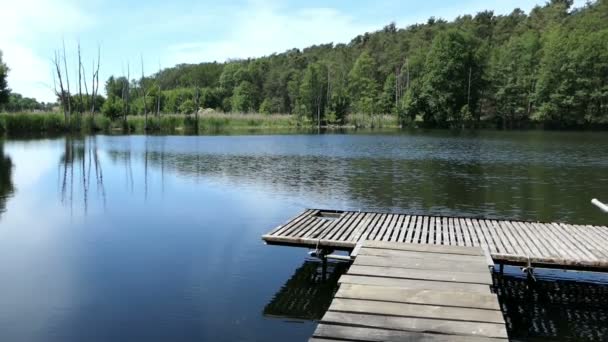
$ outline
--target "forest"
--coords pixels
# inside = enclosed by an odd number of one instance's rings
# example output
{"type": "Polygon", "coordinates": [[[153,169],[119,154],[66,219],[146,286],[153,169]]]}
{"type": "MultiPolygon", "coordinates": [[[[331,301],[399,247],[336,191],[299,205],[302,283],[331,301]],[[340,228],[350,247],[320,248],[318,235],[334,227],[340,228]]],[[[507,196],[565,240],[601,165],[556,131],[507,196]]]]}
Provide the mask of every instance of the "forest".
{"type": "Polygon", "coordinates": [[[603,126],[608,125],[608,0],[589,2],[581,8],[572,8],[572,0],[552,0],[526,13],[517,8],[507,15],[495,15],[492,11],[460,16],[450,22],[432,17],[425,23],[398,28],[393,22],[378,31],[359,35],[346,44],[323,44],[245,60],[231,60],[221,63],[180,64],[147,76],[135,77],[131,74],[111,76],[105,83],[105,97],[95,95],[96,105],[78,103],[92,98],[72,93],[57,99],[66,109],[65,101],[72,101],[69,112],[84,107],[99,111],[111,119],[125,118],[129,115],[174,113],[190,114],[209,110],[233,113],[291,114],[301,122],[316,125],[346,125],[355,116],[370,117],[392,115],[402,126],[519,128],[538,125],[560,128],[570,127],[603,126]]]}

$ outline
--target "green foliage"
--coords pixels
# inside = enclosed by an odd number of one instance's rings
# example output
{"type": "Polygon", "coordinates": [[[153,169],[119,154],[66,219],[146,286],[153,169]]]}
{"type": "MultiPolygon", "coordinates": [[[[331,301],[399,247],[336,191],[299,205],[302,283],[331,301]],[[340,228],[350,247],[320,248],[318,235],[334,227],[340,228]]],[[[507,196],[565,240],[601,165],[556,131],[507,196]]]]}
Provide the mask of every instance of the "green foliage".
{"type": "Polygon", "coordinates": [[[234,93],[232,97],[232,101],[231,110],[234,112],[242,112],[246,113],[254,111],[258,108],[257,101],[257,95],[255,87],[251,82],[244,80],[234,89],[234,93]]]}
{"type": "Polygon", "coordinates": [[[108,118],[113,120],[123,116],[124,112],[124,104],[121,98],[117,97],[118,96],[111,95],[104,103],[101,108],[101,113],[108,118]]]}
{"type": "Polygon", "coordinates": [[[376,68],[375,61],[367,51],[364,51],[357,59],[353,67],[348,76],[350,95],[353,100],[353,110],[359,113],[372,114],[377,110],[376,105],[378,97],[378,85],[375,80],[376,68]]]}
{"type": "MultiPolygon", "coordinates": [[[[402,125],[416,124],[438,127],[480,126],[482,120],[498,127],[515,128],[538,123],[555,126],[583,126],[608,123],[608,16],[608,0],[598,0],[573,10],[571,0],[552,0],[531,10],[529,14],[517,9],[506,15],[497,15],[490,11],[460,16],[451,22],[432,18],[425,23],[402,28],[389,24],[380,30],[359,35],[347,44],[321,44],[300,50],[294,49],[260,58],[217,63],[181,64],[129,85],[124,77],[110,78],[106,84],[107,95],[122,98],[128,90],[131,109],[128,114],[143,113],[142,89],[148,95],[146,103],[148,112],[154,112],[159,98],[162,115],[184,112],[184,108],[211,108],[226,112],[251,112],[296,114],[301,125],[314,125],[319,115],[321,123],[378,126],[382,114],[390,114],[402,125]]],[[[222,127],[224,118],[210,124],[222,127]]]]}
{"type": "Polygon", "coordinates": [[[4,104],[4,103],[8,102],[8,100],[9,94],[11,90],[8,87],[8,83],[7,79],[9,70],[10,70],[7,65],[3,62],[2,56],[2,52],[0,49],[0,105],[4,104]]]}
{"type": "Polygon", "coordinates": [[[179,108],[179,112],[183,114],[193,114],[196,110],[194,102],[190,99],[188,99],[181,104],[179,108]]]}
{"type": "Polygon", "coordinates": [[[327,98],[327,68],[323,65],[319,63],[313,63],[308,65],[304,73],[303,78],[300,84],[298,104],[300,112],[299,114],[307,116],[311,121],[323,120],[327,98]]]}

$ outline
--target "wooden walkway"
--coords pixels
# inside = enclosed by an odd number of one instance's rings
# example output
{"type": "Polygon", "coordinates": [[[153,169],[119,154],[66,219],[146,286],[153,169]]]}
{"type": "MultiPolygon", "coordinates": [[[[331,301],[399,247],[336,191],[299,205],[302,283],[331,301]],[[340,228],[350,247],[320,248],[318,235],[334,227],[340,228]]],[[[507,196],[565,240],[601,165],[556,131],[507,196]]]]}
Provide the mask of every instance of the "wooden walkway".
{"type": "Polygon", "coordinates": [[[507,341],[505,322],[496,295],[491,292],[492,280],[483,251],[478,247],[436,246],[390,242],[368,241],[363,243],[349,271],[339,279],[340,286],[328,310],[320,321],[310,341],[316,342],[325,341],[473,341],[507,341]]]}
{"type": "Polygon", "coordinates": [[[317,248],[352,250],[359,241],[369,240],[434,245],[480,247],[493,260],[488,260],[489,265],[494,263],[577,269],[608,270],[608,227],[600,226],[487,219],[431,216],[366,212],[319,210],[309,209],[262,237],[266,243],[317,248]]]}

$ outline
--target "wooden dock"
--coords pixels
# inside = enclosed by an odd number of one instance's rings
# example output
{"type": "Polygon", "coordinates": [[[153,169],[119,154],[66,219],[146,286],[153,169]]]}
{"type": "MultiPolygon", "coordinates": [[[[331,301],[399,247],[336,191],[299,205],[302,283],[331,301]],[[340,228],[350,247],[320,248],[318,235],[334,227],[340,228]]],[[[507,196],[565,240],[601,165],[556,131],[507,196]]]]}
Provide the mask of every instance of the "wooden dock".
{"type": "Polygon", "coordinates": [[[497,297],[491,290],[492,280],[483,251],[479,247],[437,246],[377,241],[368,241],[361,244],[351,268],[339,280],[339,288],[328,310],[320,321],[310,341],[314,342],[329,341],[474,341],[508,341],[505,323],[497,297]]]}
{"type": "Polygon", "coordinates": [[[368,212],[342,211],[309,209],[280,226],[262,237],[265,243],[306,247],[307,248],[353,250],[358,242],[368,240],[416,244],[469,247],[480,247],[488,257],[488,265],[493,263],[545,267],[604,271],[608,270],[608,227],[600,226],[472,218],[432,216],[368,212]]]}

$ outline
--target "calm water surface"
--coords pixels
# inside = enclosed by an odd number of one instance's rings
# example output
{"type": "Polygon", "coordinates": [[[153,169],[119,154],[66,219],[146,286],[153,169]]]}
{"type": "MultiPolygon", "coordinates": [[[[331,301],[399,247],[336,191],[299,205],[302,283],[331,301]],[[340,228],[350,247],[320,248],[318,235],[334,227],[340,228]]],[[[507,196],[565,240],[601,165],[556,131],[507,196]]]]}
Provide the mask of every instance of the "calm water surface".
{"type": "MultiPolygon", "coordinates": [[[[114,136],[0,141],[0,341],[305,341],[329,303],[338,278],[347,265],[333,263],[324,277],[317,262],[306,259],[306,250],[263,245],[259,236],[306,208],[357,209],[561,221],[607,225],[608,218],[588,203],[592,197],[608,199],[608,137],[607,133],[489,132],[455,134],[447,132],[420,132],[412,133],[243,136],[114,136]]],[[[544,280],[531,287],[519,278],[517,269],[510,269],[509,276],[496,279],[512,337],[523,340],[607,340],[608,281],[604,276],[545,271],[544,280]],[[575,283],[564,279],[585,279],[589,283],[575,283]]]]}

